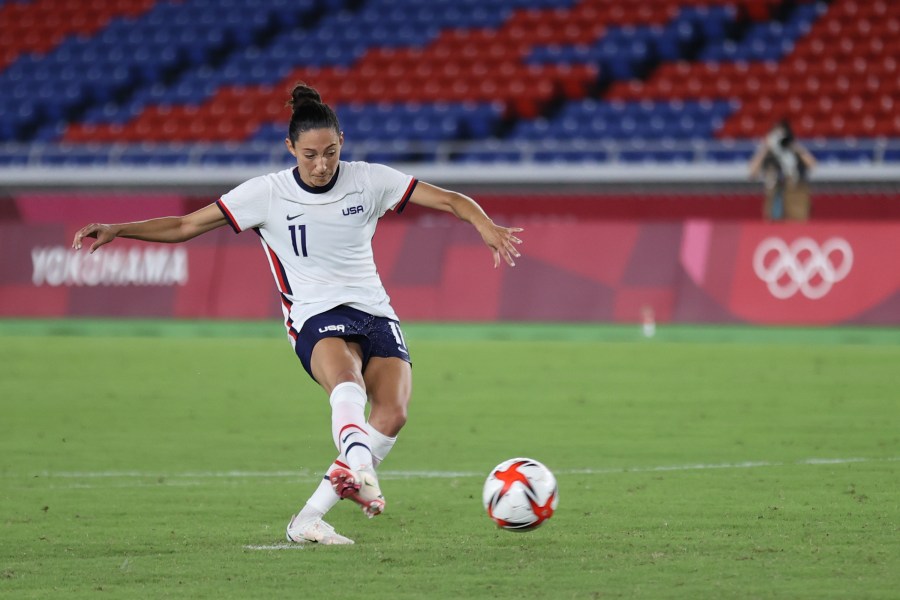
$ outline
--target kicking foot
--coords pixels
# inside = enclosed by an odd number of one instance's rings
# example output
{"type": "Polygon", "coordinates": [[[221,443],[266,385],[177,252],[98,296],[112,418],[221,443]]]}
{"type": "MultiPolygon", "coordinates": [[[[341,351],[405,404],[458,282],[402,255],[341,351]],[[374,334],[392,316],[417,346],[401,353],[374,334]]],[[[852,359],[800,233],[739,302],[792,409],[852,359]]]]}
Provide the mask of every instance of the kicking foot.
{"type": "Polygon", "coordinates": [[[342,499],[347,498],[359,504],[367,517],[371,518],[382,513],[385,507],[385,501],[380,489],[374,470],[370,467],[364,467],[355,472],[338,466],[330,472],[330,480],[336,494],[342,499]]]}
{"type": "Polygon", "coordinates": [[[319,543],[323,545],[347,545],[354,544],[354,541],[335,532],[334,528],[320,518],[300,520],[298,515],[292,518],[287,527],[286,536],[288,541],[296,543],[305,543],[312,542],[319,543]]]}

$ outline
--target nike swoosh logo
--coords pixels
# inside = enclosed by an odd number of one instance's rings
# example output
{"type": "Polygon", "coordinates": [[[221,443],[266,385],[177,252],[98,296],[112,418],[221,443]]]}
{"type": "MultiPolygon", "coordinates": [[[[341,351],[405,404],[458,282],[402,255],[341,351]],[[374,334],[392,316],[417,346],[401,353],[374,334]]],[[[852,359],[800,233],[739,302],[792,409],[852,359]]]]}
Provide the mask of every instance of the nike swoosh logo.
{"type": "Polygon", "coordinates": [[[299,214],[291,216],[292,215],[289,215],[286,217],[287,221],[290,221],[295,219],[298,218],[304,214],[305,213],[299,213],[299,214]]]}

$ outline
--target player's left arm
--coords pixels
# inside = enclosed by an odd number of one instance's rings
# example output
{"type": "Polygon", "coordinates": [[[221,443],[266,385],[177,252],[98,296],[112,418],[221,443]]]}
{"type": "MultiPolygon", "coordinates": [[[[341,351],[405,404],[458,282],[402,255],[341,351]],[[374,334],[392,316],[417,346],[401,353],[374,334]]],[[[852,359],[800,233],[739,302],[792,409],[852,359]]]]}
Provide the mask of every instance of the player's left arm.
{"type": "Polygon", "coordinates": [[[501,226],[494,223],[480,206],[472,198],[457,192],[440,188],[436,186],[419,181],[410,199],[412,203],[429,208],[451,213],[460,219],[473,225],[491,250],[494,258],[494,268],[499,266],[501,258],[511,266],[515,266],[514,258],[519,257],[520,253],[515,246],[523,242],[515,234],[524,230],[522,228],[501,226]]]}

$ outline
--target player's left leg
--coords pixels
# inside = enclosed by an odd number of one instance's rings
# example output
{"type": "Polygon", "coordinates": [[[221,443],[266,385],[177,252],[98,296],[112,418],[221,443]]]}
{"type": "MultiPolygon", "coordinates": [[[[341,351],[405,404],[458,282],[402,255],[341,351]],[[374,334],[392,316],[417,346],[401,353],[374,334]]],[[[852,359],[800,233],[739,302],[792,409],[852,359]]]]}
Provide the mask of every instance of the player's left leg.
{"type": "MultiPolygon", "coordinates": [[[[370,435],[373,430],[384,438],[395,439],[407,420],[408,408],[412,390],[412,372],[410,363],[397,357],[371,357],[363,374],[371,406],[368,420],[370,435]]],[[[380,453],[376,458],[374,449],[372,458],[380,462],[385,458],[380,453]]]]}

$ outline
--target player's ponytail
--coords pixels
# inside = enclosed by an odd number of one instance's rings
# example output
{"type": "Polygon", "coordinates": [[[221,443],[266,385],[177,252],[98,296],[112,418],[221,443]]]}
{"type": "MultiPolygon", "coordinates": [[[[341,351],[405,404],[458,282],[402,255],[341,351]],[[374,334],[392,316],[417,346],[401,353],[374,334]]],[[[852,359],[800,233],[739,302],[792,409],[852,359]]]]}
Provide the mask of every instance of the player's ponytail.
{"type": "Polygon", "coordinates": [[[292,88],[291,97],[286,104],[292,108],[292,115],[289,126],[289,138],[292,143],[296,143],[300,135],[307,131],[317,129],[332,129],[339,135],[341,131],[337,116],[330,106],[322,102],[320,94],[313,88],[300,81],[292,88]]]}

